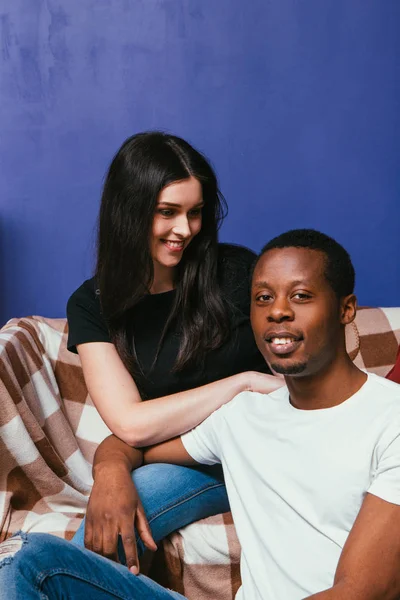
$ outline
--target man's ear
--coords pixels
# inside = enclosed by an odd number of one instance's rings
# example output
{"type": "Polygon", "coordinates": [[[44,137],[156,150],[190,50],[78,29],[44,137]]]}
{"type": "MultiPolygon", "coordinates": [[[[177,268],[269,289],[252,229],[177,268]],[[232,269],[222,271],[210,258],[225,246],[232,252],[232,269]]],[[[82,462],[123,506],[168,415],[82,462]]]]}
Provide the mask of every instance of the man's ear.
{"type": "Polygon", "coordinates": [[[341,324],[346,325],[354,321],[356,315],[357,309],[357,297],[353,294],[351,294],[342,298],[340,302],[340,314],[341,324]]]}

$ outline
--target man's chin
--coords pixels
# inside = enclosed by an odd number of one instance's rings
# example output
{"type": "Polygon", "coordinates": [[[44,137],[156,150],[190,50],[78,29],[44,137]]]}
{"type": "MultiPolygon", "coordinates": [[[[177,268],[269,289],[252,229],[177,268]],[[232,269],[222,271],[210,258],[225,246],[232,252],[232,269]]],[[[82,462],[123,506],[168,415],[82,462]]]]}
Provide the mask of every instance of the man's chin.
{"type": "Polygon", "coordinates": [[[284,375],[300,375],[306,370],[307,366],[307,362],[299,363],[284,364],[280,363],[272,363],[271,361],[270,366],[276,373],[284,375]]]}

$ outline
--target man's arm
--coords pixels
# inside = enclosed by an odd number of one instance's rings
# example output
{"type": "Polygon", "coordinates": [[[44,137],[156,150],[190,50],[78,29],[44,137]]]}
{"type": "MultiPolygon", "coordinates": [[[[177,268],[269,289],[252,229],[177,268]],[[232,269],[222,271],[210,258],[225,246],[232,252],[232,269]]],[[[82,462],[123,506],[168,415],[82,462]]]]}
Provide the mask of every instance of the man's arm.
{"type": "Polygon", "coordinates": [[[93,478],[95,479],[98,472],[102,470],[103,467],[111,466],[113,465],[124,469],[130,472],[143,464],[143,454],[142,450],[136,449],[130,446],[118,438],[114,435],[111,435],[104,439],[97,448],[94,457],[92,470],[93,478]]]}
{"type": "Polygon", "coordinates": [[[143,451],[133,448],[113,435],[111,435],[100,444],[95,454],[93,466],[94,483],[87,510],[85,532],[85,546],[89,549],[118,562],[117,547],[118,535],[120,533],[125,552],[127,565],[134,573],[138,572],[139,565],[134,528],[135,527],[145,545],[151,550],[157,549],[141,502],[131,477],[131,471],[141,466],[144,462],[166,462],[185,465],[197,464],[186,451],[180,438],[163,443],[145,450],[143,458],[143,451]]]}
{"type": "Polygon", "coordinates": [[[367,493],[357,518],[345,544],[336,571],[333,587],[327,590],[310,596],[307,600],[399,600],[400,596],[400,506],[386,501],[372,494],[367,493]]]}
{"type": "Polygon", "coordinates": [[[182,442],[180,437],[175,438],[147,448],[137,449],[130,446],[115,436],[111,435],[98,446],[94,457],[93,468],[93,477],[95,478],[97,472],[107,465],[107,467],[113,465],[124,468],[130,472],[143,464],[156,463],[169,463],[187,466],[198,464],[187,452],[182,442]]]}
{"type": "Polygon", "coordinates": [[[143,456],[143,460],[144,464],[155,463],[168,463],[186,466],[192,466],[200,464],[192,458],[183,445],[181,437],[177,437],[175,438],[144,449],[143,456]]]}

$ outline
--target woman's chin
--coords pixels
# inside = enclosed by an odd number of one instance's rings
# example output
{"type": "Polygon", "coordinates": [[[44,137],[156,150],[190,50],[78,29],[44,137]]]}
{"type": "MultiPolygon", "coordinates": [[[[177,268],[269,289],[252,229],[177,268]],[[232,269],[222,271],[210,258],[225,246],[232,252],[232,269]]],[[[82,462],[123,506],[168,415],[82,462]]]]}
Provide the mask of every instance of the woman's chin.
{"type": "Polygon", "coordinates": [[[182,258],[182,254],[178,255],[180,256],[157,256],[155,259],[159,266],[165,268],[173,268],[177,266],[180,262],[182,258]]]}

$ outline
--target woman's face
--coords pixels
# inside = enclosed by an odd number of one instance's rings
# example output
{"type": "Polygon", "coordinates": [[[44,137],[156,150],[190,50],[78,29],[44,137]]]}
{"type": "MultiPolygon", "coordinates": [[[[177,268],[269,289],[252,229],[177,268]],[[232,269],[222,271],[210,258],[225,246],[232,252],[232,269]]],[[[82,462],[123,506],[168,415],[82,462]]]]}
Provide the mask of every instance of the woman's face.
{"type": "Polygon", "coordinates": [[[203,201],[201,184],[195,177],[172,183],[164,188],[159,195],[152,227],[150,247],[156,274],[160,267],[173,268],[180,262],[185,249],[194,237],[199,233],[202,223],[202,213],[203,201]]]}

